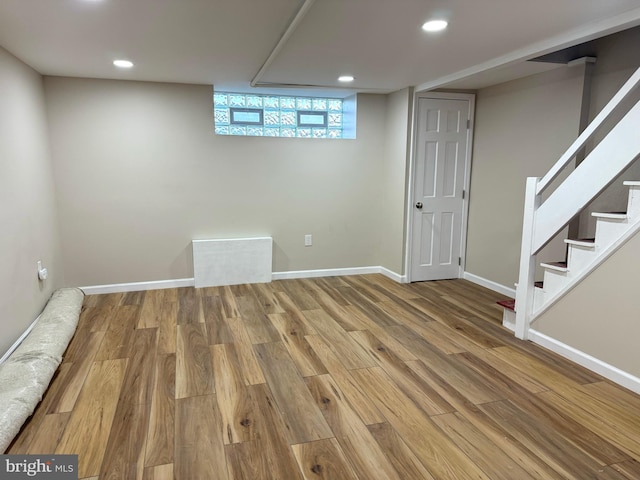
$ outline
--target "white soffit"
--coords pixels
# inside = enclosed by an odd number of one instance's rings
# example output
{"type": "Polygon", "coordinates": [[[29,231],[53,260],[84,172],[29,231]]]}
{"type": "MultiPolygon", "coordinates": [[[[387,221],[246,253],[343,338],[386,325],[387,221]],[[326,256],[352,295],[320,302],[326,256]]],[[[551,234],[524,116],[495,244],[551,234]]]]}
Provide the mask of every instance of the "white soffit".
{"type": "Polygon", "coordinates": [[[566,68],[566,64],[558,63],[532,62],[525,61],[480,72],[472,76],[468,77],[442,85],[440,88],[453,89],[472,90],[479,89],[533,75],[561,68],[566,68]]]}

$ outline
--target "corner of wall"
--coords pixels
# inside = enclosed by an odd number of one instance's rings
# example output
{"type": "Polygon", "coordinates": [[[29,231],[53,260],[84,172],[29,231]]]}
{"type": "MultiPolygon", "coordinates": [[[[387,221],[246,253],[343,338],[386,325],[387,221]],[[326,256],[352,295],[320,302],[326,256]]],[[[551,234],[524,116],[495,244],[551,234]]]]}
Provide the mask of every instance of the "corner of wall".
{"type": "Polygon", "coordinates": [[[3,227],[0,236],[0,264],[4,266],[0,274],[0,339],[0,352],[5,351],[31,325],[43,308],[53,291],[63,284],[62,263],[51,150],[47,121],[43,80],[40,74],[0,47],[0,103],[7,118],[12,118],[11,122],[4,122],[0,131],[0,168],[4,173],[0,178],[0,215],[3,219],[3,227]],[[45,281],[38,280],[36,263],[40,259],[49,272],[49,278],[45,281]]]}

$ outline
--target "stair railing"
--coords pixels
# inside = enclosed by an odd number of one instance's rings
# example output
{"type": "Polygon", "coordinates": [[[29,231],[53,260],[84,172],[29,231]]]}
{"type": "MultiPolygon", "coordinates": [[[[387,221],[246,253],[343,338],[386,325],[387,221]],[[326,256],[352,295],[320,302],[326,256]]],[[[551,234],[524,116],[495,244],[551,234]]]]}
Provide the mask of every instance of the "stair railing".
{"type": "Polygon", "coordinates": [[[638,68],[629,79],[560,158],[544,177],[528,177],[526,183],[519,279],[516,294],[516,320],[515,333],[518,338],[527,339],[530,325],[533,318],[533,302],[536,260],[538,252],[556,235],[589,203],[635,159],[640,155],[640,102],[636,103],[566,179],[542,203],[542,194],[609,118],[616,112],[620,112],[622,102],[629,97],[640,84],[640,68],[638,68]]]}

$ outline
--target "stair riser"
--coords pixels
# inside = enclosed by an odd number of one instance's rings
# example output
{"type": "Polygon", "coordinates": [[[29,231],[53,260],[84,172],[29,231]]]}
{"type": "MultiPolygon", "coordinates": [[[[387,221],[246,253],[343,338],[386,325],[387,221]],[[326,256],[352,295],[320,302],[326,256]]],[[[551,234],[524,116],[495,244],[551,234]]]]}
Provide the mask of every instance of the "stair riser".
{"type": "Polygon", "coordinates": [[[535,312],[539,309],[544,305],[545,298],[545,294],[543,289],[541,288],[536,288],[538,287],[534,288],[534,292],[533,311],[535,312]]]}
{"type": "Polygon", "coordinates": [[[630,219],[634,220],[640,218],[640,187],[629,187],[629,197],[627,210],[627,214],[630,219]]]}
{"type": "Polygon", "coordinates": [[[596,224],[596,241],[602,251],[607,248],[622,236],[623,234],[630,226],[629,222],[626,220],[616,220],[612,219],[598,218],[596,224]]]}
{"type": "Polygon", "coordinates": [[[546,270],[544,274],[544,300],[547,301],[551,298],[566,285],[568,281],[568,277],[567,272],[559,272],[551,270],[546,270]]]}
{"type": "Polygon", "coordinates": [[[597,257],[597,253],[593,247],[586,247],[575,245],[569,245],[568,260],[568,265],[570,276],[573,277],[580,275],[584,269],[588,267],[597,257]]]}
{"type": "Polygon", "coordinates": [[[505,307],[503,314],[503,326],[508,329],[515,332],[515,328],[516,314],[513,310],[507,309],[505,307]]]}

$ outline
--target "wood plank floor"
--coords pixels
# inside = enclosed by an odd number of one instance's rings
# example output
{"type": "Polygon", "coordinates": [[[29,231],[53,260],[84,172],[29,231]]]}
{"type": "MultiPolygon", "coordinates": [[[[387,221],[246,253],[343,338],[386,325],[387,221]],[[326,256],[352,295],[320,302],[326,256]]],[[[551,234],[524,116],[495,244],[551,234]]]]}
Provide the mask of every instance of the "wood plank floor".
{"type": "Polygon", "coordinates": [[[277,281],[267,284],[196,289],[184,288],[86,297],[78,329],[44,398],[7,453],[78,453],[81,479],[155,480],[266,479],[292,480],[529,479],[640,479],[640,397],[531,343],[518,341],[500,325],[501,309],[494,303],[500,296],[463,280],[399,285],[380,275],[277,281]]]}

